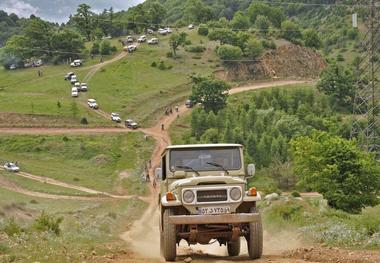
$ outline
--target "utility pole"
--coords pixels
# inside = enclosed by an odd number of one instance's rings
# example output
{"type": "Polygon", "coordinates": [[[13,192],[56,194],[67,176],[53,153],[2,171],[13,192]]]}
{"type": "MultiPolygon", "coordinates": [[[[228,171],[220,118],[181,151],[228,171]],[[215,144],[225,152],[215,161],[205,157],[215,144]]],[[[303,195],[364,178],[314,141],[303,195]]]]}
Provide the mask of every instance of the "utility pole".
{"type": "Polygon", "coordinates": [[[351,132],[351,138],[358,138],[364,149],[370,152],[374,152],[380,158],[379,116],[380,105],[379,104],[379,97],[380,63],[379,58],[380,52],[380,25],[378,8],[379,0],[370,0],[368,7],[368,17],[365,21],[367,26],[367,30],[361,44],[362,53],[357,66],[356,83],[356,91],[353,110],[354,120],[351,132]]]}

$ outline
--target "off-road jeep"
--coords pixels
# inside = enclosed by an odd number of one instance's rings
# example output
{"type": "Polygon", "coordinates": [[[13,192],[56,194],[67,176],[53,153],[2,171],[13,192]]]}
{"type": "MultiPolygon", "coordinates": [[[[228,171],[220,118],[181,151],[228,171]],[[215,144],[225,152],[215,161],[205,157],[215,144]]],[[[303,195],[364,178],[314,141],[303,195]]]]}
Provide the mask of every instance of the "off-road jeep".
{"type": "Polygon", "coordinates": [[[254,187],[247,189],[247,176],[253,176],[255,169],[255,165],[249,164],[245,170],[243,159],[243,147],[239,144],[200,144],[198,145],[178,145],[168,146],[162,154],[161,166],[155,170],[156,176],[161,180],[159,197],[160,215],[160,246],[163,257],[168,261],[174,261],[176,257],[176,247],[183,238],[189,244],[207,244],[216,239],[220,244],[226,245],[229,256],[239,256],[241,236],[247,240],[249,258],[254,259],[260,258],[262,254],[263,237],[261,217],[256,207],[256,202],[262,199],[254,187]]]}

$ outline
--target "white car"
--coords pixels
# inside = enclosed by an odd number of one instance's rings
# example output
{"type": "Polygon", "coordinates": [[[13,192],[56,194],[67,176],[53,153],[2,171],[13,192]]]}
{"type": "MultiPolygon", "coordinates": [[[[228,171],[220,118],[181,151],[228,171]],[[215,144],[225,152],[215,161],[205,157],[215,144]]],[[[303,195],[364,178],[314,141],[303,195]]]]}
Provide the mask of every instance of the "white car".
{"type": "Polygon", "coordinates": [[[76,75],[72,72],[68,72],[70,73],[67,73],[64,77],[65,80],[71,80],[72,76],[74,76],[76,75]]]}
{"type": "Polygon", "coordinates": [[[147,29],[147,33],[149,34],[153,34],[155,32],[151,29],[147,29]]]}
{"type": "Polygon", "coordinates": [[[89,107],[94,109],[98,109],[99,107],[95,99],[88,99],[88,105],[89,107]]]}
{"type": "Polygon", "coordinates": [[[193,24],[189,24],[188,27],[188,29],[194,29],[194,25],[193,24]]]}
{"type": "Polygon", "coordinates": [[[76,75],[72,75],[70,79],[71,84],[73,84],[77,82],[76,75]]]}
{"type": "Polygon", "coordinates": [[[168,27],[164,29],[167,31],[165,32],[169,33],[169,34],[173,32],[172,29],[171,29],[168,27]]]}
{"type": "Polygon", "coordinates": [[[81,85],[80,82],[76,82],[75,81],[74,86],[79,89],[81,85]]]}
{"type": "Polygon", "coordinates": [[[81,83],[80,86],[80,91],[85,92],[89,89],[88,88],[87,83],[81,83]]]}
{"type": "Polygon", "coordinates": [[[149,40],[148,41],[147,43],[151,45],[156,44],[160,43],[159,42],[158,38],[153,38],[149,40]]]}
{"type": "Polygon", "coordinates": [[[125,47],[122,49],[125,51],[131,52],[135,51],[137,47],[134,45],[130,45],[125,47]]]}
{"type": "Polygon", "coordinates": [[[8,162],[3,165],[5,166],[3,166],[6,171],[13,172],[19,172],[20,168],[14,163],[10,162],[8,162]]]}
{"type": "Polygon", "coordinates": [[[71,91],[71,96],[74,97],[78,97],[78,89],[75,87],[73,87],[71,91]]]}
{"type": "Polygon", "coordinates": [[[111,120],[116,122],[119,123],[121,122],[121,119],[118,113],[113,113],[115,112],[111,113],[111,120]]]}
{"type": "Polygon", "coordinates": [[[76,60],[75,60],[72,62],[70,64],[71,67],[78,67],[82,65],[83,61],[79,59],[78,59],[76,60]]]}
{"type": "Polygon", "coordinates": [[[159,30],[158,28],[158,33],[162,35],[166,35],[168,33],[166,29],[164,29],[160,28],[159,30]]]}
{"type": "Polygon", "coordinates": [[[134,41],[133,37],[131,36],[127,36],[127,43],[133,43],[134,41]]]}
{"type": "Polygon", "coordinates": [[[147,36],[143,35],[139,37],[137,41],[138,43],[142,43],[146,41],[146,37],[147,36]]]}

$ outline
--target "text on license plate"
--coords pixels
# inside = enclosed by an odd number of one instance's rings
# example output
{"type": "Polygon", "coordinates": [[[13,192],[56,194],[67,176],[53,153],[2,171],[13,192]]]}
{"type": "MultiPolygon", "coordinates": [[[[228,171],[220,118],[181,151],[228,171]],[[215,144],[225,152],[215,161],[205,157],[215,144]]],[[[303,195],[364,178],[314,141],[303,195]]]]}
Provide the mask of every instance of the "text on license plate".
{"type": "Polygon", "coordinates": [[[230,213],[230,207],[201,207],[203,208],[198,208],[198,214],[226,214],[230,213]]]}

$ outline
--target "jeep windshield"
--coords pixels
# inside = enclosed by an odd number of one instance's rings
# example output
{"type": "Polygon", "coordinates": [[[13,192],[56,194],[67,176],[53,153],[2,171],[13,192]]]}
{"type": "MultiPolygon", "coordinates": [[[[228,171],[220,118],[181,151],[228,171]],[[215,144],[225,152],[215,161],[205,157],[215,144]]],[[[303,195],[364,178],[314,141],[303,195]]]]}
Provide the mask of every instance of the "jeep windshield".
{"type": "Polygon", "coordinates": [[[187,169],[184,167],[190,167],[195,170],[200,171],[207,171],[230,170],[237,170],[241,169],[241,162],[240,151],[238,147],[233,147],[229,148],[191,148],[175,149],[171,149],[170,154],[170,171],[186,170],[190,170],[192,169],[187,169]],[[219,165],[220,167],[216,166],[219,165]],[[223,167],[224,169],[220,168],[223,167]]]}

